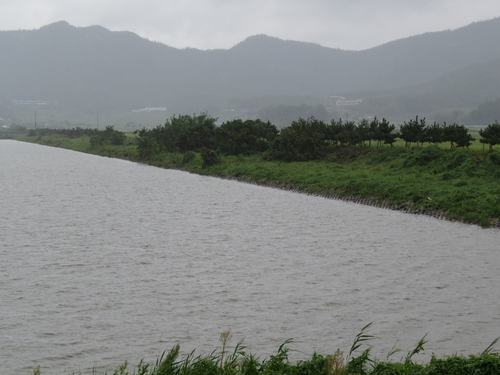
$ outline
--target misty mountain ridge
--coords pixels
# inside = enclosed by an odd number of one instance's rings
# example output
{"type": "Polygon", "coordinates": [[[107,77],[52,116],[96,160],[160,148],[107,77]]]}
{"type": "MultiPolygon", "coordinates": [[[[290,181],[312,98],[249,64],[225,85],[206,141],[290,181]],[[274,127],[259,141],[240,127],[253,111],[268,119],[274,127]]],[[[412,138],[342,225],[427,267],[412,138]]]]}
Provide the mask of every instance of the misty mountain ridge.
{"type": "Polygon", "coordinates": [[[350,51],[325,47],[318,44],[285,40],[264,35],[251,36],[229,49],[201,50],[191,48],[179,49],[145,39],[126,31],[110,31],[101,26],[75,27],[63,20],[35,30],[0,31],[0,100],[3,107],[15,100],[56,100],[59,106],[92,113],[117,110],[130,110],[143,107],[168,107],[169,113],[194,112],[225,108],[236,99],[246,100],[251,98],[271,96],[284,97],[312,97],[324,102],[331,96],[366,95],[365,108],[370,113],[409,115],[433,112],[455,106],[472,108],[486,101],[500,98],[500,87],[497,83],[500,62],[500,17],[452,30],[427,33],[391,42],[361,51],[350,51]],[[397,104],[405,97],[410,101],[419,102],[417,106],[397,104]]]}

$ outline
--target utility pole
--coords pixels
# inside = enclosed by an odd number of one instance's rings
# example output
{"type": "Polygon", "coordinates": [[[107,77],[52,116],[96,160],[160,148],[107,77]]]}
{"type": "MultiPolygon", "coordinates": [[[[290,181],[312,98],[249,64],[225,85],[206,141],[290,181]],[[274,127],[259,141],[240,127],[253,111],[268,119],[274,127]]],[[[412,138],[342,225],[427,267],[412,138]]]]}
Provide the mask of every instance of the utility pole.
{"type": "Polygon", "coordinates": [[[37,113],[35,110],[35,122],[34,127],[35,125],[35,131],[37,128],[37,119],[36,115],[37,117],[37,113]]]}
{"type": "Polygon", "coordinates": [[[97,113],[97,118],[96,122],[97,130],[99,129],[99,116],[97,113]]]}

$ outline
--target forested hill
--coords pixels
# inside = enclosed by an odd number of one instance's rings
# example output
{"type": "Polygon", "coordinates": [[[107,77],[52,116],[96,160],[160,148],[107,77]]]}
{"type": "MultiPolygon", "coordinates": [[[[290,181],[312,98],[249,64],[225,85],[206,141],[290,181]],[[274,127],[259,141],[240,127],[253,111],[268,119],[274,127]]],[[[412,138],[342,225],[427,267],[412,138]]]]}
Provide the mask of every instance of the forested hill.
{"type": "Polygon", "coordinates": [[[483,104],[500,98],[500,59],[481,63],[477,63],[441,76],[421,84],[391,90],[377,91],[361,91],[351,94],[357,97],[363,97],[363,102],[356,109],[363,113],[369,113],[381,117],[391,115],[397,117],[406,117],[410,114],[437,115],[430,118],[439,122],[461,122],[469,125],[478,124],[488,124],[499,118],[500,106],[496,112],[489,111],[483,115],[467,116],[469,110],[479,107],[483,108],[483,104]]]}
{"type": "MultiPolygon", "coordinates": [[[[169,112],[200,111],[213,107],[225,107],[230,99],[275,95],[326,97],[362,90],[392,90],[423,84],[458,71],[466,73],[468,67],[500,59],[500,17],[492,20],[475,23],[455,30],[428,33],[396,41],[363,51],[347,51],[323,47],[316,44],[282,40],[263,35],[252,36],[227,50],[178,49],[145,39],[129,32],[112,32],[100,26],[77,28],[63,21],[34,30],[0,31],[0,102],[7,103],[13,100],[57,100],[60,106],[93,112],[106,110],[161,106],[169,107],[169,112]]],[[[475,81],[463,89],[479,91],[486,80],[479,82],[475,81]]],[[[500,92],[494,89],[491,95],[500,97],[500,92]]],[[[458,80],[464,80],[463,74],[459,74],[458,80]]]]}

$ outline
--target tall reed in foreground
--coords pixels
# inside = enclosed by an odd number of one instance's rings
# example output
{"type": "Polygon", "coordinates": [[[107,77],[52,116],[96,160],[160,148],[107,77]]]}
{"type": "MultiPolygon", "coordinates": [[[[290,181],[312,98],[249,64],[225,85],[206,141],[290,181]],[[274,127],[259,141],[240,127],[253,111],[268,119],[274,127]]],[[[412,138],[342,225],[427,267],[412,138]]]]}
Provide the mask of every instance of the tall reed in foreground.
{"type": "Polygon", "coordinates": [[[341,352],[339,348],[337,350],[333,356],[327,356],[327,365],[326,374],[329,375],[338,375],[342,374],[345,369],[344,356],[343,352],[341,352]]]}
{"type": "MultiPolygon", "coordinates": [[[[500,356],[492,351],[495,345],[499,342],[500,338],[495,339],[480,355],[471,355],[467,357],[454,355],[440,359],[433,356],[428,364],[418,364],[412,358],[423,351],[426,342],[425,335],[407,355],[398,362],[389,362],[389,357],[400,350],[392,349],[384,362],[370,358],[371,346],[356,357],[355,352],[368,341],[376,338],[366,332],[371,323],[364,327],[356,337],[347,356],[339,349],[332,355],[324,356],[315,352],[310,359],[291,363],[288,357],[289,349],[287,345],[291,343],[291,339],[285,341],[278,349],[277,353],[262,361],[254,355],[246,353],[241,341],[236,344],[232,352],[226,349],[232,336],[229,330],[221,333],[219,338],[221,345],[220,350],[215,350],[211,353],[195,356],[194,351],[179,359],[180,347],[177,343],[168,353],[164,352],[155,363],[146,363],[142,360],[135,369],[130,369],[127,361],[117,367],[113,373],[99,373],[94,369],[92,375],[229,375],[412,375],[495,375],[500,374],[500,356]]],[[[41,375],[40,365],[33,370],[33,375],[41,375]]]]}

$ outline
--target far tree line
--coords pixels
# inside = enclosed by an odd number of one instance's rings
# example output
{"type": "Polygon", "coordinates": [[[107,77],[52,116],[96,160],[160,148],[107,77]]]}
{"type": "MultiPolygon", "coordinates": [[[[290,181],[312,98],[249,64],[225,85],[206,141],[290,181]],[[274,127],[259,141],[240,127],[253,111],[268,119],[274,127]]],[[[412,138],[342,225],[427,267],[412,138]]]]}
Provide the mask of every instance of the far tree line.
{"type": "MultiPolygon", "coordinates": [[[[163,153],[177,153],[200,152],[204,155],[210,155],[211,160],[216,161],[215,155],[251,155],[265,152],[266,158],[273,160],[294,161],[322,159],[339,147],[366,147],[388,145],[392,147],[398,138],[403,140],[406,147],[422,147],[425,143],[434,144],[449,143],[450,149],[469,147],[474,140],[465,126],[454,124],[427,124],[425,118],[406,121],[396,131],[396,126],[385,119],[362,120],[357,123],[351,121],[333,120],[329,123],[312,117],[307,119],[300,118],[281,130],[269,122],[236,119],[217,126],[216,119],[207,114],[192,115],[180,115],[171,117],[164,124],[151,129],[144,128],[136,132],[139,157],[144,160],[157,158],[163,153]]],[[[62,132],[71,138],[86,135],[90,136],[91,146],[96,147],[108,144],[113,145],[123,145],[126,139],[125,134],[108,126],[105,130],[87,129],[56,130],[46,129],[29,132],[31,136],[39,133],[62,132]]],[[[500,124],[496,122],[479,131],[480,142],[489,146],[489,150],[493,151],[493,146],[500,144],[500,124]]]]}
{"type": "MultiPolygon", "coordinates": [[[[216,120],[205,113],[198,116],[181,115],[172,117],[164,124],[151,129],[136,131],[138,135],[138,148],[140,157],[146,159],[157,156],[164,152],[179,152],[184,153],[190,151],[200,152],[204,149],[212,150],[221,155],[249,155],[265,152],[268,159],[291,161],[322,159],[337,147],[355,146],[388,145],[392,147],[398,138],[404,141],[406,147],[416,146],[421,147],[426,143],[436,144],[449,143],[451,149],[470,146],[474,140],[465,126],[454,124],[450,125],[433,123],[428,125],[424,119],[417,119],[404,122],[396,132],[396,126],[383,119],[362,120],[358,123],[351,121],[333,120],[329,123],[314,118],[304,119],[300,118],[279,131],[273,124],[259,120],[244,120],[239,119],[226,122],[216,127],[216,120]]],[[[494,145],[500,144],[500,124],[495,123],[480,131],[480,142],[490,145],[490,151],[494,145]]]]}

